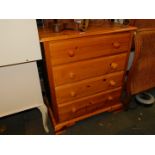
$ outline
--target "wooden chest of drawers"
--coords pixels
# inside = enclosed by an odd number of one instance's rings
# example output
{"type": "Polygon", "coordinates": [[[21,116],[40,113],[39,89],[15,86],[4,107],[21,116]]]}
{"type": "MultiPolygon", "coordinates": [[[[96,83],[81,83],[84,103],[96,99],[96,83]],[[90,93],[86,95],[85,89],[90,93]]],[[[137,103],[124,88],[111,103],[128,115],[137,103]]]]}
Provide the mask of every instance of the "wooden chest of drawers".
{"type": "Polygon", "coordinates": [[[119,25],[108,25],[98,28],[89,28],[87,32],[64,31],[60,33],[54,33],[50,30],[44,29],[39,29],[40,40],[44,46],[44,52],[49,82],[51,93],[52,102],[50,106],[52,110],[52,119],[54,123],[55,131],[57,131],[66,126],[77,121],[99,113],[106,111],[110,111],[121,107],[120,99],[122,87],[124,79],[124,75],[126,70],[128,59],[132,38],[133,33],[135,29],[134,27],[123,26],[119,25]]]}

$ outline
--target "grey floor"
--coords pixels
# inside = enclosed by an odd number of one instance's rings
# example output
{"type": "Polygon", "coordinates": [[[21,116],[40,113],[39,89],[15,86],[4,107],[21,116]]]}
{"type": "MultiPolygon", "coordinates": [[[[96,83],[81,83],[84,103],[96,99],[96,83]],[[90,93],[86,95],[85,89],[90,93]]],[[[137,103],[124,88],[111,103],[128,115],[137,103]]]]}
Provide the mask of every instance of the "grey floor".
{"type": "MultiPolygon", "coordinates": [[[[81,121],[77,123],[73,126],[69,128],[64,132],[61,134],[66,135],[154,135],[155,133],[155,105],[150,106],[146,106],[139,104],[135,102],[134,97],[133,100],[130,104],[130,107],[128,111],[123,111],[116,113],[103,113],[89,118],[81,121]]],[[[52,125],[50,121],[51,120],[48,120],[48,124],[50,131],[49,133],[46,133],[43,128],[41,116],[41,114],[38,109],[33,109],[31,110],[25,111],[20,113],[1,118],[0,121],[0,134],[3,135],[52,135],[54,134],[52,125]]],[[[155,90],[151,90],[150,92],[155,96],[155,90]]]]}

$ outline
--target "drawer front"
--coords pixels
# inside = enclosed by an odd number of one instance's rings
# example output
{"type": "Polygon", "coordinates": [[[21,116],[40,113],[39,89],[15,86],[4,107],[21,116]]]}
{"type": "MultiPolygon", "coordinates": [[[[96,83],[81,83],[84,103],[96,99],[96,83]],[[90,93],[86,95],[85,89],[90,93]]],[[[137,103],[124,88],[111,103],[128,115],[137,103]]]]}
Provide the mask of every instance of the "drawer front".
{"type": "Polygon", "coordinates": [[[89,78],[95,77],[103,75],[114,72],[120,71],[125,69],[125,65],[127,56],[127,53],[123,53],[123,54],[112,56],[106,57],[90,60],[79,62],[69,64],[61,66],[53,67],[53,73],[55,84],[55,86],[57,86],[74,82],[82,80],[89,78]]]}
{"type": "Polygon", "coordinates": [[[110,55],[116,54],[121,52],[125,52],[129,50],[129,45],[130,33],[124,33],[122,34],[116,34],[100,36],[89,37],[85,38],[86,37],[67,40],[56,42],[50,42],[49,47],[50,45],[50,54],[52,61],[52,65],[56,65],[68,63],[76,61],[82,60],[99,57],[101,56],[110,55]]]}
{"type": "Polygon", "coordinates": [[[58,110],[59,112],[59,121],[61,122],[69,120],[82,115],[91,113],[97,110],[101,110],[101,109],[109,107],[110,108],[113,104],[118,102],[120,101],[121,89],[122,88],[118,88],[111,91],[105,93],[101,93],[91,96],[90,96],[86,98],[82,98],[73,102],[71,102],[68,104],[63,106],[59,106],[58,110]]]}
{"type": "Polygon", "coordinates": [[[58,105],[59,104],[63,104],[67,102],[79,99],[79,98],[91,95],[104,91],[111,89],[116,88],[122,85],[123,76],[124,72],[122,70],[121,72],[117,72],[112,74],[109,74],[107,75],[94,78],[85,80],[71,84],[60,86],[56,88],[55,87],[56,93],[56,97],[58,105]]]}

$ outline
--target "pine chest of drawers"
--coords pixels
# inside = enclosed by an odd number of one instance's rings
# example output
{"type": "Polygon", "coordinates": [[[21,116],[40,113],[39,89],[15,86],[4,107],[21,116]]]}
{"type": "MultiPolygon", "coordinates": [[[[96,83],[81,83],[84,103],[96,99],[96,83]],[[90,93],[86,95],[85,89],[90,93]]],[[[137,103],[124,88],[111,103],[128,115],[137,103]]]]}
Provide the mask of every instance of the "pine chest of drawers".
{"type": "Polygon", "coordinates": [[[51,114],[54,125],[55,131],[57,131],[64,127],[69,125],[77,121],[102,112],[107,111],[111,111],[120,108],[122,105],[120,101],[121,92],[128,60],[133,33],[135,29],[134,27],[123,26],[119,25],[108,25],[96,28],[94,27],[89,28],[86,32],[81,32],[71,31],[67,30],[60,33],[52,33],[52,31],[48,29],[39,29],[40,40],[44,47],[43,53],[44,52],[50,90],[52,101],[51,99],[50,107],[52,110],[52,114],[51,114]]]}

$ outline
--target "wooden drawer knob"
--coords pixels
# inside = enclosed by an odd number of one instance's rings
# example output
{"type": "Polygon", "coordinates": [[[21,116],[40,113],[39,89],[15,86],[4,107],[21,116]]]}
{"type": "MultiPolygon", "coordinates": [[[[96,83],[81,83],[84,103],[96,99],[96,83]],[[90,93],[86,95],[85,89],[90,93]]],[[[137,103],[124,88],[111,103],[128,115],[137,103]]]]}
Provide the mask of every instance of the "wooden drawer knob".
{"type": "Polygon", "coordinates": [[[75,55],[75,54],[74,50],[70,50],[69,49],[68,54],[70,57],[74,57],[75,55]]]}
{"type": "Polygon", "coordinates": [[[110,65],[112,69],[117,69],[118,65],[117,63],[111,63],[110,65]]]}
{"type": "Polygon", "coordinates": [[[76,92],[73,91],[70,93],[71,97],[75,97],[76,96],[76,92]]]}
{"type": "Polygon", "coordinates": [[[110,80],[110,84],[111,86],[115,86],[116,84],[117,83],[113,80],[110,80]]]}
{"type": "Polygon", "coordinates": [[[108,101],[112,101],[113,99],[113,97],[112,96],[108,96],[108,101]]]}
{"type": "Polygon", "coordinates": [[[75,77],[75,73],[71,72],[69,74],[70,79],[74,79],[75,77]]]}
{"type": "Polygon", "coordinates": [[[118,42],[114,42],[113,45],[114,48],[119,48],[120,47],[120,43],[118,42]]]}

